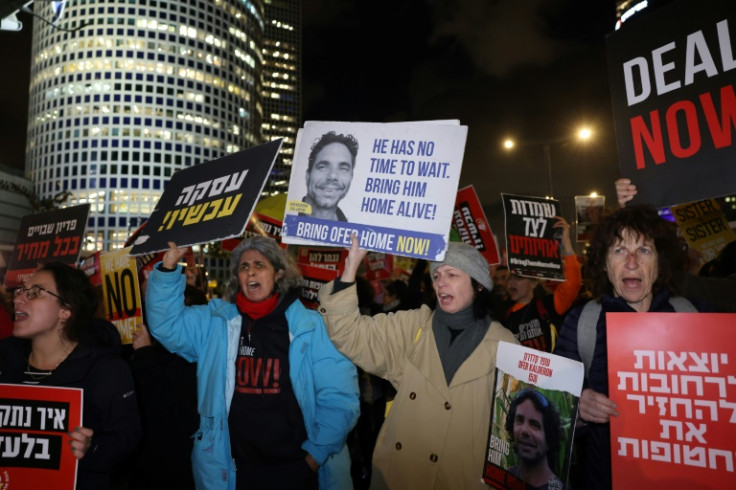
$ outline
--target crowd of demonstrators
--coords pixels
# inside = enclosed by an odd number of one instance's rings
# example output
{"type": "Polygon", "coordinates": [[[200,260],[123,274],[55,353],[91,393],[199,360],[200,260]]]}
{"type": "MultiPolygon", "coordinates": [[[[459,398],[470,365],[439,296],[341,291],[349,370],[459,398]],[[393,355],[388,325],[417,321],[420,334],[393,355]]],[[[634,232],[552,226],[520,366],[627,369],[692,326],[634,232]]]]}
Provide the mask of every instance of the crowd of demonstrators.
{"type": "MultiPolygon", "coordinates": [[[[688,268],[690,273],[682,275],[679,288],[683,295],[704,301],[712,305],[716,312],[729,313],[736,312],[736,242],[732,241],[721,250],[716,258],[704,264],[690,254],[689,258],[694,261],[688,268]]],[[[625,207],[638,192],[636,185],[632,183],[630,179],[622,178],[614,182],[617,194],[617,201],[620,207],[625,207]]]]}
{"type": "Polygon", "coordinates": [[[350,465],[346,437],[357,421],[359,407],[357,377],[354,366],[336,350],[328,338],[320,315],[305,308],[297,298],[301,277],[292,259],[273,239],[258,236],[245,239],[231,254],[233,293],[230,302],[214,298],[206,305],[185,306],[183,298],[185,280],[177,264],[186,250],[173,244],[150,275],[146,294],[147,320],[152,334],[169,350],[197,364],[199,429],[195,436],[192,461],[196,488],[337,488],[351,488],[350,465]]]}
{"type": "MultiPolygon", "coordinates": [[[[647,206],[630,206],[618,210],[600,223],[590,243],[586,268],[593,280],[593,292],[595,300],[570,312],[563,323],[555,353],[584,363],[586,368],[584,388],[579,401],[579,422],[583,425],[575,431],[576,456],[581,459],[576,467],[581,471],[580,480],[584,488],[611,489],[610,417],[618,416],[617,404],[608,398],[608,373],[606,312],[657,312],[696,311],[695,303],[676,295],[681,282],[679,275],[683,270],[683,254],[672,225],[660,217],[655,209],[647,206]],[[578,338],[591,339],[579,344],[578,338]]],[[[697,303],[697,310],[704,311],[707,307],[697,303]]]]}
{"type": "Polygon", "coordinates": [[[570,224],[563,218],[557,215],[557,220],[553,226],[562,230],[560,245],[560,253],[563,263],[564,280],[550,294],[536,295],[540,283],[538,279],[511,274],[508,280],[507,290],[512,303],[506,310],[500,320],[504,326],[510,330],[521,344],[541,351],[550,352],[554,350],[562,320],[577,298],[582,284],[581,267],[573,248],[570,236],[570,224]]]}
{"type": "MultiPolygon", "coordinates": [[[[12,307],[0,309],[0,337],[14,335],[0,342],[0,382],[85,388],[84,425],[70,433],[71,450],[79,460],[78,488],[265,488],[484,488],[479,475],[485,455],[498,341],[508,341],[585,362],[586,374],[574,444],[576,459],[570,481],[584,488],[611,488],[609,419],[618,415],[616,404],[608,398],[605,312],[646,311],[736,311],[736,242],[729,243],[714,260],[684,275],[683,249],[673,226],[650,207],[629,205],[637,189],[627,178],[616,181],[619,210],[604,217],[596,228],[583,264],[585,288],[566,219],[556,216],[565,281],[546,294],[537,279],[512,275],[504,264],[490,270],[487,261],[471,246],[451,241],[443,262],[416,261],[407,285],[401,280],[384,283],[382,302],[374,302],[373,285],[358,273],[366,254],[354,235],[342,276],[321,288],[319,313],[305,309],[297,297],[302,278],[290,255],[271,238],[248,237],[232,253],[231,298],[208,301],[201,272],[186,250],[172,243],[143,285],[145,321],[134,334],[129,356],[121,355],[120,335],[111,323],[94,318],[99,301],[83,272],[56,262],[41,267],[13,294],[12,307]],[[589,330],[590,345],[578,345],[582,328],[589,330]],[[387,400],[397,395],[385,421],[387,400]]],[[[545,466],[512,468],[523,481],[559,484],[559,479],[545,466]]],[[[543,401],[530,395],[515,404],[524,414],[518,425],[544,413],[543,401]]],[[[512,440],[517,417],[506,428],[512,440]]]]}
{"type": "Polygon", "coordinates": [[[95,291],[84,272],[60,262],[52,262],[42,266],[30,276],[23,286],[14,290],[14,315],[13,336],[0,341],[0,383],[6,383],[79,388],[84,389],[83,426],[74,428],[69,434],[70,451],[78,460],[77,489],[107,489],[113,487],[113,476],[125,460],[135,449],[141,437],[141,426],[133,379],[129,368],[120,355],[121,340],[118,332],[111,323],[95,319],[97,300],[95,291]]]}
{"type": "Polygon", "coordinates": [[[354,235],[342,276],[322,287],[319,293],[320,309],[331,338],[338,349],[364,370],[388,380],[396,387],[397,393],[377,440],[373,460],[372,488],[486,488],[479,475],[483,465],[489,427],[496,352],[499,341],[516,342],[510,331],[491,319],[490,292],[492,286],[488,263],[474,247],[456,242],[450,242],[443,262],[432,262],[430,268],[438,306],[434,311],[425,305],[416,309],[387,314],[361,315],[355,284],[357,271],[367,252],[358,247],[358,236],[354,235]]]}

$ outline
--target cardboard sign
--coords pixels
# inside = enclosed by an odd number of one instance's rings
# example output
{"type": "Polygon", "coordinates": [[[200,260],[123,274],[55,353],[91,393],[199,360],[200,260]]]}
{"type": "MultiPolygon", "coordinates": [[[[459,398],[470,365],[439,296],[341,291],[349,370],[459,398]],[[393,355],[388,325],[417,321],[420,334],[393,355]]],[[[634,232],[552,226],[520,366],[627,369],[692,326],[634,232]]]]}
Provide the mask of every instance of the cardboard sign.
{"type": "Polygon", "coordinates": [[[135,257],[129,256],[130,248],[100,254],[100,264],[102,280],[103,301],[106,317],[110,322],[114,324],[120,333],[122,344],[132,344],[132,336],[136,329],[138,323],[143,323],[142,312],[142,305],[135,257]]]}
{"type": "Polygon", "coordinates": [[[453,214],[452,227],[456,230],[462,241],[476,248],[486,259],[490,265],[500,264],[500,259],[497,244],[474,187],[471,185],[458,190],[453,214]]]}
{"type": "Polygon", "coordinates": [[[729,224],[723,211],[714,198],[702,201],[675,206],[671,207],[671,212],[689,247],[699,251],[702,255],[704,263],[713,260],[726,245],[736,239],[736,234],[729,224]]]}
{"type": "Polygon", "coordinates": [[[563,490],[568,475],[577,413],[577,404],[582,390],[584,371],[582,363],[526,347],[505,342],[499,342],[496,359],[496,376],[486,457],[482,477],[485,482],[495,488],[508,489],[528,489],[537,488],[519,476],[526,471],[525,460],[532,459],[524,446],[548,447],[544,455],[530,455],[544,457],[551,475],[546,483],[549,489],[563,490]],[[522,427],[524,421],[537,429],[530,431],[522,427]]]}
{"type": "Polygon", "coordinates": [[[208,162],[178,171],[172,177],[152,214],[134,242],[131,254],[138,255],[167,250],[169,240],[181,247],[221,240],[242,235],[250,216],[264,186],[283,140],[279,139],[208,162]]]}
{"type": "Polygon", "coordinates": [[[45,488],[64,490],[75,490],[77,475],[77,460],[70,450],[68,433],[83,425],[82,416],[83,390],[78,388],[0,384],[0,489],[35,490],[45,488]]]}
{"type": "Polygon", "coordinates": [[[337,270],[320,267],[312,266],[302,263],[297,264],[301,272],[303,279],[301,293],[301,300],[305,307],[313,310],[317,310],[319,306],[318,295],[319,291],[323,285],[335,279],[338,274],[337,270]]]}
{"type": "Polygon", "coordinates": [[[736,314],[694,313],[608,313],[606,317],[608,346],[609,397],[617,403],[619,415],[610,421],[613,488],[666,488],[670,489],[715,488],[736,488],[736,455],[733,450],[736,437],[736,338],[733,334],[736,314]]]}
{"type": "Polygon", "coordinates": [[[630,179],[637,185],[638,193],[631,203],[649,203],[659,208],[733,193],[736,180],[736,143],[734,131],[736,127],[736,93],[734,87],[736,80],[736,3],[731,0],[682,0],[671,3],[607,36],[607,45],[610,85],[621,175],[630,179]]]}
{"type": "Polygon", "coordinates": [[[553,228],[555,221],[554,216],[560,216],[559,201],[537,197],[521,196],[501,193],[504,209],[508,257],[508,267],[510,272],[521,276],[564,281],[564,274],[560,246],[562,228],[553,228]]]}
{"type": "Polygon", "coordinates": [[[34,272],[38,265],[53,261],[58,261],[71,265],[77,262],[82,246],[89,212],[90,203],[52,211],[24,216],[21,220],[17,241],[9,262],[4,282],[5,288],[13,288],[24,284],[26,279],[34,272]]]}
{"type": "Polygon", "coordinates": [[[409,123],[357,123],[309,121],[298,134],[285,214],[282,241],[289,244],[315,244],[350,247],[352,233],[358,233],[361,248],[393,255],[402,255],[431,260],[442,260],[447,246],[455,196],[460,175],[468,127],[449,121],[409,123]]]}
{"type": "Polygon", "coordinates": [[[600,222],[603,214],[605,203],[605,196],[575,196],[576,222],[577,231],[576,236],[576,242],[588,242],[592,237],[593,228],[600,222]]]}

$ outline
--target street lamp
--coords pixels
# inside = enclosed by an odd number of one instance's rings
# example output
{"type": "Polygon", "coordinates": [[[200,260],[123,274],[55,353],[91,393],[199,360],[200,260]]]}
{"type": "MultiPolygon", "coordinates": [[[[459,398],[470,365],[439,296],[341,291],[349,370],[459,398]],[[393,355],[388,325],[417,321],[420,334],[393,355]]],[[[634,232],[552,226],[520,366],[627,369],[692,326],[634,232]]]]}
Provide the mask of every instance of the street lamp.
{"type": "MultiPolygon", "coordinates": [[[[574,136],[567,136],[541,141],[530,141],[518,143],[518,145],[527,146],[541,146],[543,151],[544,161],[547,174],[547,181],[548,197],[553,197],[553,184],[552,173],[551,150],[551,146],[555,144],[564,144],[575,140],[586,141],[592,137],[592,130],[587,127],[581,127],[574,136]]],[[[517,146],[517,142],[510,138],[506,138],[503,143],[503,146],[506,151],[510,151],[517,146]]]]}

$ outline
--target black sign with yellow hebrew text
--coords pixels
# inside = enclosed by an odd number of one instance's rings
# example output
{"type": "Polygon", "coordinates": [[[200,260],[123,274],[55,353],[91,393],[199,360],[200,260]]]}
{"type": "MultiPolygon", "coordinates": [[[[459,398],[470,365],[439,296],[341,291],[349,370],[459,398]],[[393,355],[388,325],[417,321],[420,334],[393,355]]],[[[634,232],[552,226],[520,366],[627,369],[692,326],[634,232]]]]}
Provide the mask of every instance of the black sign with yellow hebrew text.
{"type": "Polygon", "coordinates": [[[242,234],[270,172],[281,145],[280,139],[182,170],[174,174],[146,225],[132,247],[131,256],[167,250],[169,240],[181,247],[231,238],[242,234]]]}

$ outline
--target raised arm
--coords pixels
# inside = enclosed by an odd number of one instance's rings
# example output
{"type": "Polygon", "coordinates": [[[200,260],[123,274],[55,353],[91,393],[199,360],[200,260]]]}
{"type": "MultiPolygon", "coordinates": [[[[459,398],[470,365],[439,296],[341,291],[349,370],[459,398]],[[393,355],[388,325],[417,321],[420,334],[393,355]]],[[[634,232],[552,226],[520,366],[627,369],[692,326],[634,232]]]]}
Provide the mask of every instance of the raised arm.
{"type": "Polygon", "coordinates": [[[359,242],[357,234],[353,233],[351,236],[351,246],[347,257],[345,261],[345,266],[340,280],[345,283],[350,283],[355,282],[358,269],[367,254],[367,250],[361,249],[359,247],[359,242]]]}

